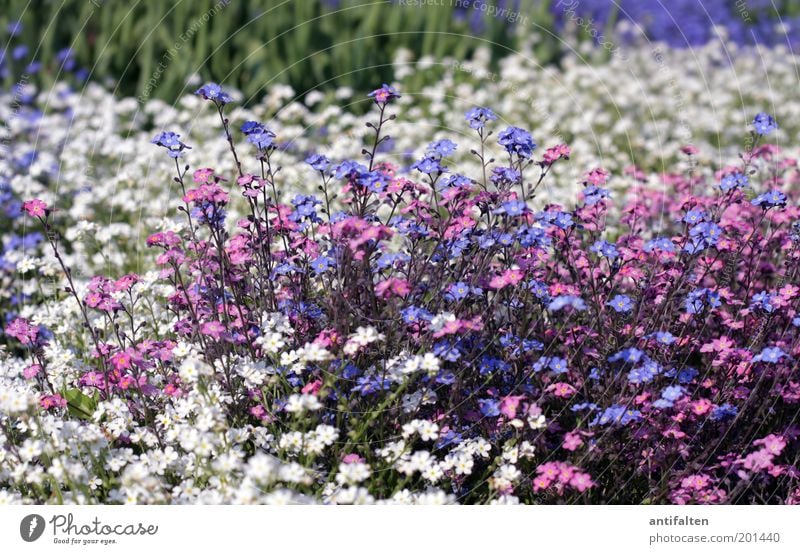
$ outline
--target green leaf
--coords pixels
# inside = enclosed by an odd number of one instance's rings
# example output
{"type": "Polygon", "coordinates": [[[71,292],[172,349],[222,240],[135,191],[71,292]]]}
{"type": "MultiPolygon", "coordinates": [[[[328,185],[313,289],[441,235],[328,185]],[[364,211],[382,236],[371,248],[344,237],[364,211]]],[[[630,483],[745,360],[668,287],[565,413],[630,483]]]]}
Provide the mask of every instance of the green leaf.
{"type": "Polygon", "coordinates": [[[96,408],[97,403],[96,399],[86,395],[78,389],[68,389],[65,394],[65,398],[67,401],[68,412],[74,417],[86,420],[91,419],[96,408]]]}

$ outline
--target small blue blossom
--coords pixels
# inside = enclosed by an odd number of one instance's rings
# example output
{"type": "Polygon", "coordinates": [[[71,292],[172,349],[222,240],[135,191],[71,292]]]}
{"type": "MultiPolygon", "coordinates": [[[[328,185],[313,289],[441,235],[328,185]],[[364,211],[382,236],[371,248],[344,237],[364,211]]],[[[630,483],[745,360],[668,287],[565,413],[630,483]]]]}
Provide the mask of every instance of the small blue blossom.
{"type": "Polygon", "coordinates": [[[729,403],[726,403],[719,406],[714,407],[710,415],[710,418],[715,421],[719,421],[724,420],[731,419],[737,416],[738,412],[738,408],[729,403]]]}
{"type": "Polygon", "coordinates": [[[647,337],[645,338],[654,339],[661,344],[668,345],[673,344],[677,340],[671,332],[665,331],[657,331],[645,336],[647,337]]]}
{"type": "Polygon", "coordinates": [[[783,350],[778,347],[765,347],[761,352],[761,353],[753,357],[753,361],[758,361],[766,363],[776,363],[782,359],[783,357],[787,357],[787,354],[783,350]]]}
{"type": "Polygon", "coordinates": [[[562,374],[568,372],[568,367],[567,362],[565,359],[558,357],[553,357],[549,359],[547,367],[556,374],[562,374]]]}
{"type": "Polygon", "coordinates": [[[196,90],[195,94],[196,94],[207,100],[210,100],[217,104],[222,105],[232,102],[232,97],[228,94],[222,91],[220,86],[215,83],[208,83],[196,90]]]}
{"type": "Polygon", "coordinates": [[[610,193],[608,189],[603,188],[592,185],[587,185],[583,190],[584,200],[585,204],[589,206],[594,205],[603,200],[610,197],[610,193]]]}
{"type": "Polygon", "coordinates": [[[445,139],[436,141],[429,144],[425,154],[441,157],[439,158],[450,156],[456,151],[457,145],[452,141],[448,139],[445,139]]]}
{"type": "Polygon", "coordinates": [[[531,157],[533,151],[537,146],[530,133],[520,128],[511,126],[502,131],[498,135],[498,144],[504,147],[509,154],[515,154],[521,158],[526,159],[531,157]]]}
{"type": "Polygon", "coordinates": [[[626,363],[637,363],[642,360],[645,356],[644,352],[640,350],[633,347],[632,347],[621,350],[608,358],[610,362],[622,361],[626,363]]]}
{"type": "Polygon", "coordinates": [[[467,111],[464,118],[468,121],[470,128],[477,130],[482,129],[488,121],[493,121],[497,119],[497,117],[490,109],[481,107],[474,107],[467,111]]]}
{"type": "Polygon", "coordinates": [[[547,306],[550,311],[556,312],[566,307],[570,307],[577,311],[584,311],[586,307],[585,301],[580,297],[572,295],[561,295],[554,298],[547,306]]]}
{"type": "Polygon", "coordinates": [[[751,205],[762,207],[764,210],[775,207],[785,207],[787,200],[786,194],[776,189],[772,190],[761,194],[751,201],[751,205]]]}
{"type": "Polygon", "coordinates": [[[767,135],[778,129],[778,125],[772,115],[763,112],[756,115],[753,121],[753,124],[757,133],[762,136],[767,135]]]}
{"type": "Polygon", "coordinates": [[[598,240],[590,247],[590,251],[591,251],[610,260],[616,259],[619,255],[616,245],[609,242],[605,240],[598,240]]]}
{"type": "Polygon", "coordinates": [[[330,160],[326,156],[319,154],[312,154],[305,158],[305,162],[315,170],[323,172],[327,170],[330,165],[330,160]]]}
{"type": "Polygon", "coordinates": [[[167,149],[169,156],[173,158],[179,158],[185,149],[192,149],[180,140],[180,135],[173,132],[166,131],[160,133],[153,138],[151,142],[152,143],[167,149]]]}
{"type": "Polygon", "coordinates": [[[483,416],[488,417],[497,417],[500,415],[499,404],[498,400],[490,399],[479,399],[478,402],[480,411],[483,416]]]}
{"type": "Polygon", "coordinates": [[[626,295],[617,295],[605,304],[610,306],[618,313],[626,313],[632,310],[633,306],[633,302],[631,298],[626,295]]]}
{"type": "Polygon", "coordinates": [[[734,172],[723,177],[720,183],[721,190],[726,192],[731,190],[744,188],[748,186],[749,182],[748,177],[740,172],[734,172]]]}
{"type": "Polygon", "coordinates": [[[702,210],[698,209],[692,209],[687,212],[682,219],[683,222],[693,225],[698,223],[704,220],[706,216],[706,212],[702,210]]]}

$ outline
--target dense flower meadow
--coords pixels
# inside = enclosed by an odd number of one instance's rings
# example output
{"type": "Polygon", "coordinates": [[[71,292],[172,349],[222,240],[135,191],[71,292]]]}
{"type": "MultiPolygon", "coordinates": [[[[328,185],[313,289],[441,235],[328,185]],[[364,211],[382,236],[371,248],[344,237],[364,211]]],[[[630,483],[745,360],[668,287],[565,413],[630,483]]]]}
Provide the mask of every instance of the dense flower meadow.
{"type": "MultiPolygon", "coordinates": [[[[144,503],[799,503],[800,312],[800,235],[797,160],[772,141],[792,123],[755,113],[739,154],[713,167],[695,144],[684,144],[671,169],[621,168],[592,164],[576,169],[574,151],[558,136],[536,133],[476,102],[464,108],[450,138],[435,136],[414,148],[409,162],[392,154],[410,122],[397,115],[410,99],[386,84],[371,93],[366,135],[351,156],[313,147],[313,137],[292,150],[279,127],[259,118],[240,120],[235,94],[211,82],[199,88],[190,105],[215,125],[201,142],[192,142],[191,116],[162,127],[146,144],[159,165],[147,178],[158,180],[165,224],[131,240],[142,245],[117,263],[107,262],[108,248],[97,248],[95,262],[74,270],[72,262],[91,258],[75,233],[93,224],[77,222],[74,204],[62,210],[62,196],[26,194],[6,185],[18,242],[11,251],[41,250],[41,262],[10,256],[14,278],[32,286],[11,299],[0,378],[0,500],[13,502],[144,503]],[[579,176],[553,198],[547,194],[569,175],[579,176]]],[[[58,170],[34,156],[42,172],[59,180],[58,170]]],[[[88,193],[78,204],[93,214],[88,193]]]]}

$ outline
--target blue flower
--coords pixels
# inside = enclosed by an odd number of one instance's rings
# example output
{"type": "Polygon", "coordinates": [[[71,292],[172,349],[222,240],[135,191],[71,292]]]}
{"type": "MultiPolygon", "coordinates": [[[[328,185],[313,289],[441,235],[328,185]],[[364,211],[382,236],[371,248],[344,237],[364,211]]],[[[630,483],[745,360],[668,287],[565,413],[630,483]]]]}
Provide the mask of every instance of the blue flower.
{"type": "Polygon", "coordinates": [[[499,187],[519,183],[521,179],[521,175],[519,171],[509,167],[494,167],[490,179],[493,184],[499,187]]]}
{"type": "Polygon", "coordinates": [[[721,302],[719,293],[710,290],[705,288],[701,288],[690,292],[684,302],[684,305],[687,313],[696,314],[703,312],[705,309],[719,307],[721,302]]]}
{"type": "Polygon", "coordinates": [[[547,366],[552,371],[556,374],[562,374],[568,372],[568,367],[567,362],[565,359],[558,357],[550,357],[547,366]]]}
{"type": "Polygon", "coordinates": [[[666,386],[662,391],[661,396],[665,400],[673,402],[676,401],[682,397],[685,393],[685,388],[681,386],[677,385],[666,386]]]}
{"type": "Polygon", "coordinates": [[[305,162],[315,170],[318,171],[323,171],[327,170],[330,165],[330,160],[326,156],[318,154],[312,154],[305,158],[305,162]]]}
{"type": "Polygon", "coordinates": [[[692,209],[687,212],[682,219],[683,222],[694,225],[704,220],[706,216],[706,212],[702,210],[698,209],[692,209]]]}
{"type": "Polygon", "coordinates": [[[349,179],[355,179],[359,175],[368,171],[366,167],[359,163],[351,160],[345,160],[334,167],[333,170],[334,176],[338,179],[346,178],[349,179]]]}
{"type": "Polygon", "coordinates": [[[531,157],[533,151],[537,146],[530,133],[520,128],[511,126],[502,131],[498,135],[498,144],[504,147],[509,154],[516,154],[521,158],[526,159],[531,157]]]}
{"type": "Polygon", "coordinates": [[[648,360],[643,365],[630,370],[628,377],[628,381],[633,384],[640,384],[652,381],[655,377],[661,373],[662,369],[656,362],[648,360]]]}
{"type": "Polygon", "coordinates": [[[753,361],[758,361],[766,363],[776,363],[782,359],[783,357],[787,357],[787,354],[783,350],[778,347],[765,347],[761,352],[761,353],[753,357],[753,361]]]}
{"type": "Polygon", "coordinates": [[[274,139],[276,135],[271,131],[264,129],[259,132],[253,132],[247,135],[247,141],[256,146],[260,150],[265,151],[274,146],[274,139]]]}
{"type": "Polygon", "coordinates": [[[325,272],[334,265],[334,261],[330,258],[326,256],[320,256],[311,262],[311,267],[316,274],[321,274],[325,272]]]}
{"type": "Polygon", "coordinates": [[[777,296],[763,291],[752,296],[751,301],[750,308],[759,308],[763,310],[768,313],[772,313],[775,309],[775,307],[771,301],[777,296]]]}
{"type": "Polygon", "coordinates": [[[590,422],[588,426],[616,424],[625,425],[631,422],[640,420],[642,417],[640,410],[632,410],[620,405],[612,405],[605,409],[590,422]]]}
{"type": "Polygon", "coordinates": [[[526,210],[527,206],[525,202],[519,201],[507,201],[502,204],[500,208],[497,209],[493,212],[496,214],[505,214],[509,216],[514,217],[520,216],[524,214],[526,210]]]}
{"type": "Polygon", "coordinates": [[[430,155],[434,155],[440,157],[446,157],[454,153],[457,147],[456,143],[448,139],[441,140],[429,143],[426,153],[430,155]]]}
{"type": "Polygon", "coordinates": [[[670,253],[675,252],[675,246],[671,239],[664,237],[657,237],[646,242],[644,246],[644,250],[649,253],[655,250],[659,250],[670,253]]]}
{"type": "Polygon", "coordinates": [[[220,86],[215,83],[208,83],[196,90],[196,94],[207,100],[210,100],[219,105],[224,105],[232,101],[232,97],[228,94],[222,91],[220,86]]]}
{"type": "Polygon", "coordinates": [[[590,251],[591,251],[607,258],[610,260],[613,260],[617,258],[619,254],[615,244],[610,243],[605,240],[598,240],[590,247],[590,251]]]}
{"type": "Polygon", "coordinates": [[[379,171],[368,171],[360,174],[357,179],[357,183],[361,186],[373,192],[378,193],[382,193],[389,183],[389,178],[386,174],[379,171]]]}
{"type": "Polygon", "coordinates": [[[452,174],[444,177],[436,184],[442,188],[453,187],[462,187],[469,186],[472,182],[469,178],[462,175],[452,174]]]}
{"type": "Polygon", "coordinates": [[[491,399],[480,399],[478,400],[480,412],[486,417],[496,417],[500,415],[499,404],[497,400],[491,399]]]}
{"type": "Polygon", "coordinates": [[[583,311],[586,309],[586,305],[583,299],[577,296],[571,295],[562,295],[554,298],[548,305],[548,310],[555,312],[560,310],[566,307],[570,307],[577,311],[583,311]]]}
{"type": "Polygon", "coordinates": [[[714,223],[706,221],[707,222],[701,222],[690,229],[690,236],[695,239],[703,241],[706,246],[714,246],[723,233],[722,228],[714,223]]]}
{"type": "Polygon", "coordinates": [[[490,109],[481,107],[474,107],[467,111],[464,118],[469,122],[470,127],[477,130],[482,129],[487,121],[493,121],[497,119],[497,117],[490,109]]]}
{"type": "Polygon", "coordinates": [[[756,132],[760,135],[767,135],[778,129],[778,125],[772,115],[762,112],[755,116],[753,122],[756,132]]]}
{"type": "Polygon", "coordinates": [[[787,200],[787,195],[776,189],[772,190],[761,194],[751,201],[752,205],[761,207],[765,210],[774,207],[785,207],[787,200]]]}
{"type": "Polygon", "coordinates": [[[438,158],[430,156],[427,156],[412,164],[411,168],[427,174],[442,173],[446,171],[446,168],[442,166],[438,158]]]}
{"type": "Polygon", "coordinates": [[[583,190],[584,200],[585,204],[590,206],[594,205],[603,200],[610,197],[610,193],[608,189],[598,187],[594,185],[587,185],[583,190]]]}
{"type": "Polygon", "coordinates": [[[265,127],[261,122],[251,120],[247,120],[241,125],[241,130],[243,134],[248,135],[254,133],[259,133],[265,131],[265,127]]]}
{"type": "Polygon", "coordinates": [[[738,413],[738,408],[728,403],[726,403],[716,407],[711,411],[710,417],[712,420],[717,421],[734,418],[738,413]]]}
{"type": "Polygon", "coordinates": [[[433,319],[433,315],[428,310],[414,306],[410,306],[400,311],[405,323],[412,324],[420,323],[422,321],[429,321],[433,319]]]}
{"type": "Polygon", "coordinates": [[[8,23],[6,28],[8,33],[12,36],[16,36],[21,33],[23,29],[23,25],[21,21],[17,20],[13,20],[8,23]]]}
{"type": "Polygon", "coordinates": [[[633,347],[632,347],[621,350],[608,358],[610,362],[622,361],[626,363],[637,363],[645,357],[644,352],[640,350],[633,347]]]}
{"type": "Polygon", "coordinates": [[[671,332],[665,331],[657,331],[645,336],[648,338],[654,339],[658,342],[662,344],[668,345],[672,344],[677,340],[671,332]]]}
{"type": "Polygon", "coordinates": [[[169,156],[173,158],[179,158],[185,149],[189,149],[191,148],[178,139],[180,139],[180,135],[173,132],[166,131],[160,133],[153,138],[151,142],[152,143],[167,149],[169,156]]]}
{"type": "Polygon", "coordinates": [[[726,175],[721,181],[720,185],[721,190],[726,192],[730,190],[743,188],[748,186],[749,182],[748,177],[740,172],[736,172],[726,175]]]}
{"type": "Polygon", "coordinates": [[[450,297],[455,300],[460,300],[466,297],[470,293],[470,288],[468,284],[463,282],[458,282],[450,285],[448,292],[450,297]]]}
{"type": "Polygon", "coordinates": [[[629,296],[623,295],[617,295],[605,304],[610,306],[618,313],[625,313],[630,311],[633,307],[633,302],[629,296]]]}

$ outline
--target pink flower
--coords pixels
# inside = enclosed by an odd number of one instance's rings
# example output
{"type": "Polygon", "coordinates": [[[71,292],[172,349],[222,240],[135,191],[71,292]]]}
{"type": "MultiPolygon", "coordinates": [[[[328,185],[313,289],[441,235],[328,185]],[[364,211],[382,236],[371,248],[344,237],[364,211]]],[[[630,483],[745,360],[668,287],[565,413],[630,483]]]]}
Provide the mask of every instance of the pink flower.
{"type": "Polygon", "coordinates": [[[317,379],[306,384],[300,391],[304,394],[317,394],[323,385],[322,380],[317,379]]]}
{"type": "Polygon", "coordinates": [[[387,298],[394,296],[405,297],[411,292],[411,288],[407,280],[394,278],[389,278],[389,279],[382,281],[375,286],[375,291],[379,298],[387,298]]]}
{"type": "Polygon", "coordinates": [[[553,147],[547,149],[543,155],[543,160],[545,164],[551,165],[556,161],[560,159],[569,159],[569,157],[571,152],[569,147],[565,144],[560,144],[553,147]]]}
{"type": "Polygon", "coordinates": [[[510,419],[515,418],[517,409],[518,409],[521,400],[524,399],[524,396],[507,396],[502,398],[499,405],[499,409],[501,413],[510,419]]]}
{"type": "Polygon", "coordinates": [[[58,408],[62,408],[67,406],[67,401],[62,397],[58,393],[53,395],[43,395],[40,399],[40,403],[41,407],[45,409],[58,408]]]}
{"type": "Polygon", "coordinates": [[[509,269],[491,279],[489,284],[490,288],[497,290],[510,286],[516,285],[524,279],[524,271],[517,269],[509,269]]]}
{"type": "Polygon", "coordinates": [[[607,170],[600,168],[595,168],[588,173],[585,178],[586,182],[598,186],[604,185],[607,181],[609,173],[607,170]]]}
{"type": "Polygon", "coordinates": [[[548,391],[553,392],[554,396],[561,398],[568,398],[572,396],[576,391],[574,387],[567,383],[560,382],[549,386],[547,389],[548,391]]]}
{"type": "Polygon", "coordinates": [[[225,332],[225,328],[221,322],[217,321],[211,321],[202,324],[200,330],[203,335],[209,336],[216,340],[220,340],[220,339],[225,332]]]}
{"type": "Polygon", "coordinates": [[[758,450],[745,457],[743,464],[745,468],[755,472],[771,468],[773,464],[773,456],[765,450],[758,450]]]}
{"type": "Polygon", "coordinates": [[[31,379],[40,373],[42,368],[39,364],[32,364],[28,366],[23,370],[23,377],[26,379],[31,379]]]}
{"type": "Polygon", "coordinates": [[[697,415],[702,415],[708,413],[711,409],[713,405],[711,401],[707,399],[701,399],[691,403],[691,408],[693,413],[697,415]]]}
{"type": "Polygon", "coordinates": [[[351,453],[346,455],[342,458],[342,462],[346,464],[358,463],[362,463],[366,460],[359,455],[355,453],[351,453]]]}
{"type": "Polygon", "coordinates": [[[46,216],[49,210],[49,209],[45,202],[39,199],[34,199],[23,202],[22,208],[29,216],[34,217],[39,217],[41,218],[46,216]]]}
{"type": "Polygon", "coordinates": [[[38,337],[38,328],[30,324],[30,322],[23,318],[17,318],[6,326],[6,334],[19,340],[22,344],[27,346],[32,345],[35,343],[38,337]]]}
{"type": "Polygon", "coordinates": [[[573,475],[568,484],[581,493],[595,486],[590,476],[586,473],[581,472],[577,472],[573,474],[573,475]]]}
{"type": "Polygon", "coordinates": [[[563,448],[570,451],[574,451],[578,448],[583,445],[582,439],[579,433],[575,432],[570,432],[565,435],[562,445],[563,448]]]}
{"type": "Polygon", "coordinates": [[[755,441],[752,444],[758,445],[762,445],[764,450],[770,454],[775,455],[779,455],[787,445],[786,441],[782,436],[771,434],[763,438],[755,441]]]}

